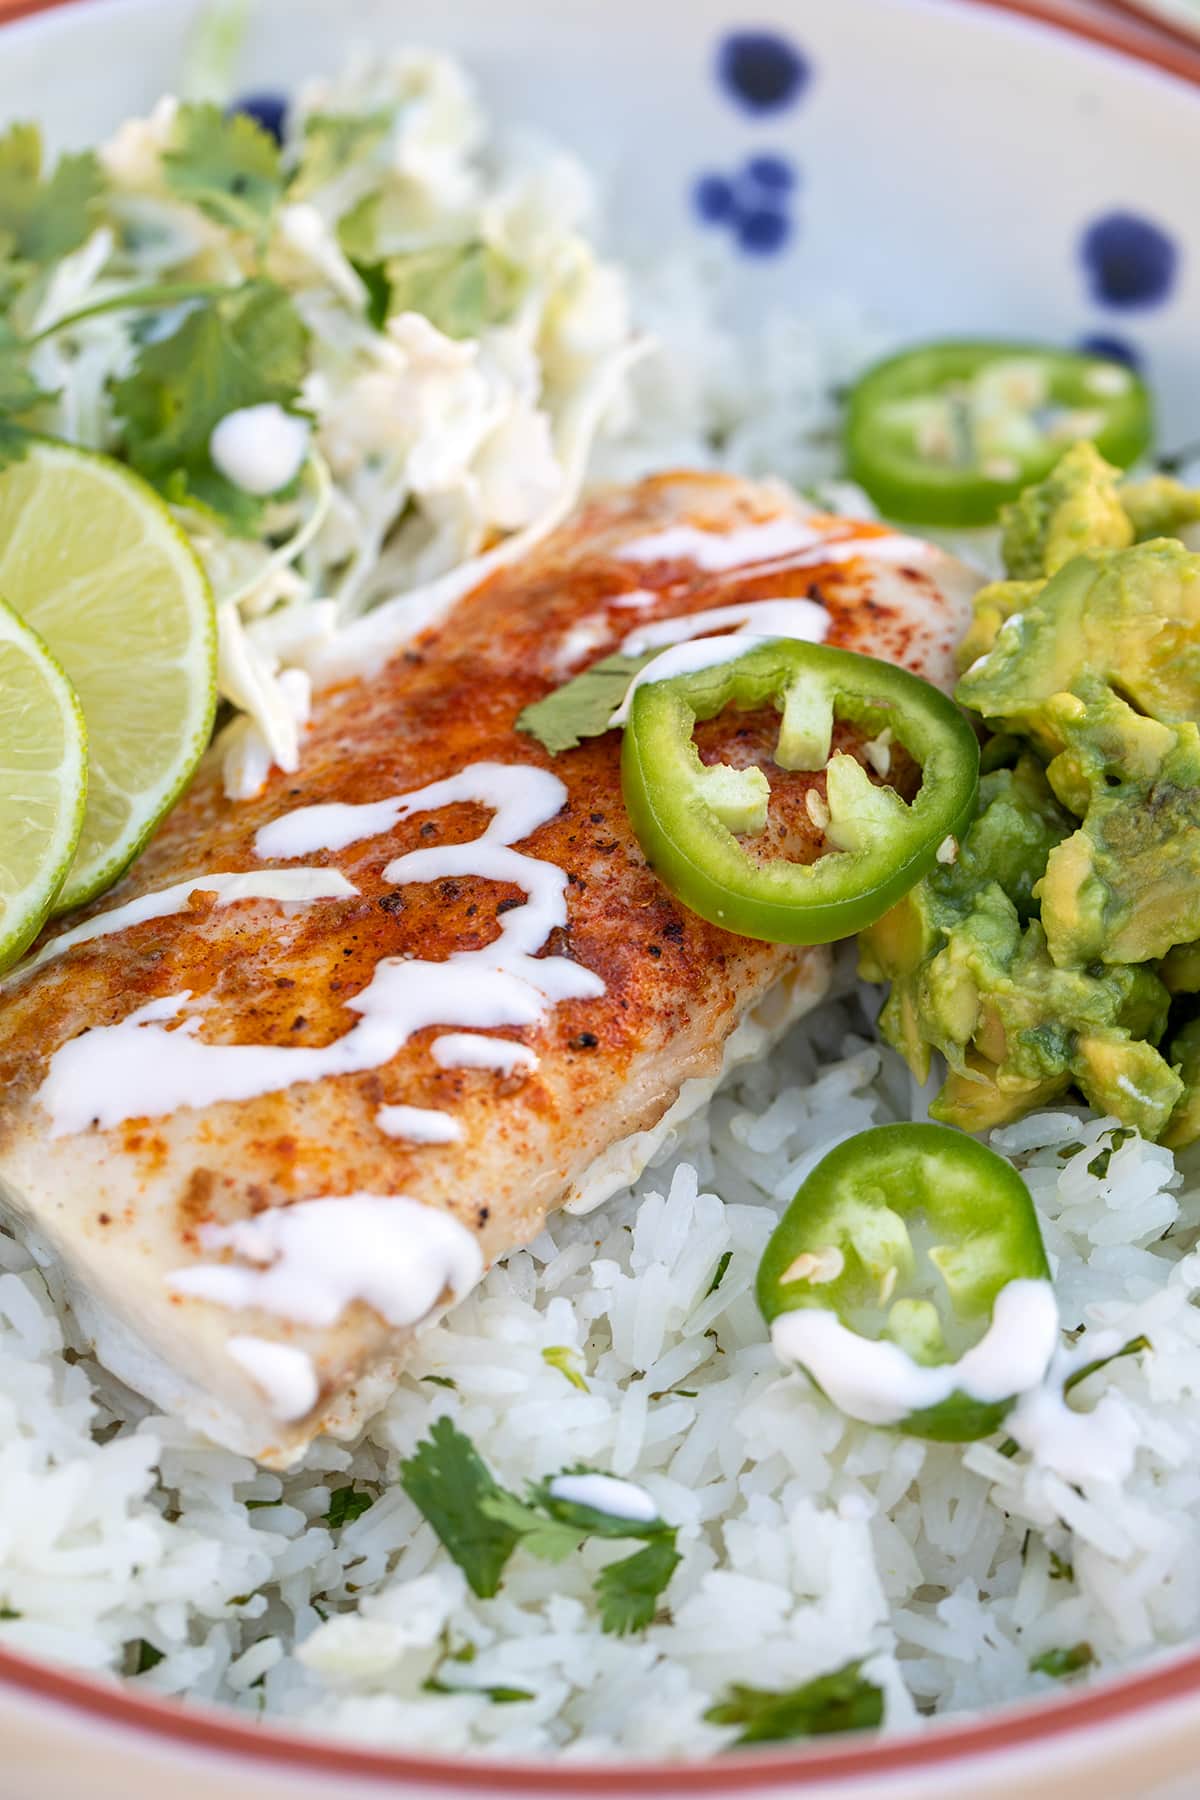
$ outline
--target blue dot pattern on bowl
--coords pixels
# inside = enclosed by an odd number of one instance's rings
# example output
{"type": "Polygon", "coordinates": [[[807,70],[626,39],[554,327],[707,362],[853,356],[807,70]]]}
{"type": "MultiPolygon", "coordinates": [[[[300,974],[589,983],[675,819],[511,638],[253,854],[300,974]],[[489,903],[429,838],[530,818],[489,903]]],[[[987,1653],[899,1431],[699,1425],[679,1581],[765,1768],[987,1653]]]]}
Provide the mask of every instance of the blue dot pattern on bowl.
{"type": "Polygon", "coordinates": [[[730,97],[747,110],[756,113],[780,111],[796,103],[810,83],[812,71],[809,61],[787,38],[776,32],[757,30],[732,32],[720,43],[717,59],[718,79],[730,97]]]}
{"type": "Polygon", "coordinates": [[[286,96],[269,92],[250,93],[237,99],[229,110],[233,113],[240,113],[249,116],[278,142],[282,142],[286,125],[289,103],[286,96]]]}
{"type": "Polygon", "coordinates": [[[1136,348],[1124,339],[1103,333],[1085,335],[1080,341],[1078,347],[1084,353],[1119,362],[1134,370],[1140,369],[1141,359],[1136,348]]]}
{"type": "Polygon", "coordinates": [[[1170,296],[1178,272],[1179,252],[1175,240],[1159,225],[1142,215],[1116,210],[1095,220],[1085,230],[1080,245],[1080,255],[1093,299],[1101,305],[1118,310],[1155,307],[1164,303],[1170,296]]]}
{"type": "Polygon", "coordinates": [[[750,157],[740,170],[731,175],[706,171],[696,180],[692,192],[693,208],[702,224],[728,229],[743,253],[767,257],[781,250],[789,240],[794,225],[789,211],[792,197],[800,179],[796,167],[779,155],[758,154],[750,157]]]}

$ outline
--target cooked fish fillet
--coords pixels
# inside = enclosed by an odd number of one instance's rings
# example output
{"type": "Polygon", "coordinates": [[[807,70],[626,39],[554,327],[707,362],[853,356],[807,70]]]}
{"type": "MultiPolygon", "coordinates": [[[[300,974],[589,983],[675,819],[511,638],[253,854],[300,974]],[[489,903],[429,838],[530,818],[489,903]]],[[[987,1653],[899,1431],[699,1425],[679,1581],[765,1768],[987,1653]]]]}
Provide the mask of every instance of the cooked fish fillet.
{"type": "MultiPolygon", "coordinates": [[[[835,643],[894,659],[945,685],[975,579],[948,555],[876,527],[811,516],[777,487],[682,473],[597,498],[522,564],[497,575],[369,678],[345,682],[318,697],[298,775],[273,774],[257,799],[228,801],[213,757],[127,878],[89,912],[55,924],[30,966],[0,984],[0,1186],[8,1216],[42,1254],[58,1259],[101,1358],[126,1382],[227,1445],[283,1466],[322,1428],[348,1431],[381,1396],[415,1327],[468,1288],[494,1259],[534,1237],[551,1208],[592,1204],[639,1171],[666,1130],[710,1091],[724,1061],[755,1053],[826,988],[828,953],[743,941],[681,909],[646,866],[622,808],[616,731],[552,759],[514,724],[521,709],[623,643],[672,635],[664,620],[737,606],[751,610],[703,625],[781,628],[780,599],[835,643]]],[[[824,777],[773,773],[772,840],[810,858],[820,845],[804,793],[824,777]]],[[[738,715],[706,726],[701,753],[742,761],[771,745],[771,721],[738,715]]]]}

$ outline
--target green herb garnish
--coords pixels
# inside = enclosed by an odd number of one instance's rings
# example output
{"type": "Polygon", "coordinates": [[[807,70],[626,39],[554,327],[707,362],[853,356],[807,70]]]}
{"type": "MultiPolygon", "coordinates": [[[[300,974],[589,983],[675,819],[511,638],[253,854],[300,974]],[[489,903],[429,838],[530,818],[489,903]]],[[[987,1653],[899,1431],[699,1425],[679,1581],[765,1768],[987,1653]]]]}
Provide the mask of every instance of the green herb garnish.
{"type": "Polygon", "coordinates": [[[0,262],[9,257],[45,266],[79,247],[90,233],[93,206],[103,190],[104,178],[96,157],[91,152],[62,156],[49,177],[44,171],[41,133],[36,125],[17,122],[0,139],[0,262]]]}
{"type": "Polygon", "coordinates": [[[174,145],[163,156],[164,178],[173,195],[194,205],[224,227],[260,236],[265,234],[285,189],[279,148],[272,136],[255,120],[243,112],[227,113],[212,104],[189,104],[179,108],[174,145]]]}
{"type": "Polygon", "coordinates": [[[479,1598],[491,1598],[497,1593],[504,1568],[521,1534],[489,1515],[483,1506],[504,1494],[468,1438],[446,1416],[435,1421],[429,1436],[400,1467],[400,1484],[428,1522],[479,1598]]]}
{"type": "Polygon", "coordinates": [[[790,1690],[772,1691],[735,1683],[728,1689],[726,1697],[703,1714],[706,1721],[715,1725],[743,1727],[732,1748],[755,1743],[773,1742],[876,1727],[881,1723],[884,1709],[882,1688],[862,1676],[863,1660],[853,1660],[833,1672],[790,1690]]]}
{"type": "Polygon", "coordinates": [[[1096,1660],[1091,1646],[1086,1641],[1067,1648],[1052,1648],[1029,1660],[1029,1671],[1043,1674],[1054,1679],[1063,1679],[1090,1667],[1096,1660]]]}
{"type": "Polygon", "coordinates": [[[516,728],[536,738],[552,757],[577,746],[583,739],[603,735],[610,727],[611,714],[622,704],[633,676],[662,652],[659,648],[636,655],[615,654],[600,661],[539,701],[525,708],[516,720],[516,728]]]}
{"type": "Polygon", "coordinates": [[[362,1516],[375,1502],[375,1497],[355,1489],[352,1483],[334,1490],[331,1494],[329,1509],[324,1516],[325,1523],[332,1529],[338,1529],[362,1516]]]}
{"type": "Polygon", "coordinates": [[[136,1657],[134,1671],[135,1675],[141,1675],[153,1669],[164,1660],[164,1653],[159,1650],[148,1641],[143,1638],[136,1641],[136,1657]]]}
{"type": "Polygon", "coordinates": [[[715,1272],[709,1287],[706,1291],[705,1298],[710,1296],[719,1289],[732,1259],[732,1251],[727,1250],[721,1256],[716,1266],[715,1272]]]}
{"type": "MultiPolygon", "coordinates": [[[[645,1548],[605,1568],[594,1581],[603,1630],[617,1634],[645,1628],[653,1619],[657,1603],[678,1564],[675,1529],[662,1520],[634,1521],[554,1497],[551,1479],[531,1486],[525,1500],[498,1485],[467,1437],[446,1417],[433,1425],[430,1435],[401,1466],[400,1481],[480,1598],[495,1596],[509,1558],[517,1546],[545,1561],[558,1564],[577,1551],[588,1538],[644,1540],[645,1548]]],[[[566,1473],[596,1473],[584,1468],[566,1473]]]]}
{"type": "Polygon", "coordinates": [[[114,387],[114,411],[124,427],[124,449],[131,464],[171,502],[207,509],[236,535],[251,535],[259,529],[266,503],[236,487],[217,472],[208,449],[213,430],[229,412],[273,401],[286,407],[297,403],[306,364],[307,333],[288,294],[270,281],[249,283],[194,309],[169,337],[143,345],[132,373],[114,387]]]}
{"type": "Polygon", "coordinates": [[[675,1547],[675,1531],[665,1527],[659,1536],[629,1557],[608,1565],[596,1578],[594,1586],[601,1608],[602,1630],[613,1635],[623,1635],[644,1629],[653,1622],[658,1603],[681,1559],[675,1547]]]}

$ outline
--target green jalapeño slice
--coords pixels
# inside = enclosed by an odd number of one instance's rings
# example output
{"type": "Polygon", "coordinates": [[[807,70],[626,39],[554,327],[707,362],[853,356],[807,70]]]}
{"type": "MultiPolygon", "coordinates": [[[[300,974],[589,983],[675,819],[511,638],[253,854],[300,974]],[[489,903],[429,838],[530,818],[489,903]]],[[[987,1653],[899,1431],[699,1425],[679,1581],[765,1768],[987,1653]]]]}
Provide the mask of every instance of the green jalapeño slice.
{"type": "Polygon", "coordinates": [[[649,864],[682,903],[710,922],[743,936],[780,943],[817,945],[847,936],[873,923],[927,872],[939,854],[952,855],[954,839],[973,814],[980,754],[973,729],[951,700],[911,672],[857,653],[794,640],[757,640],[743,653],[655,681],[651,669],[633,693],[622,751],[622,787],[627,810],[649,864]],[[731,707],[749,711],[771,704],[781,715],[774,760],[783,770],[824,771],[824,852],[809,864],[778,856],[756,860],[742,841],[765,831],[771,787],[762,769],[703,764],[692,735],[695,726],[731,707]],[[873,782],[864,765],[847,752],[830,753],[835,719],[851,722],[871,738],[887,730],[920,766],[922,783],[910,805],[892,788],[873,782]]]}
{"type": "Polygon", "coordinates": [[[871,368],[852,390],[847,411],[846,448],[849,470],[888,518],[925,525],[968,526],[988,524],[1028,485],[1042,480],[1072,443],[1090,439],[1106,460],[1125,468],[1145,452],[1152,440],[1153,420],[1149,390],[1132,370],[1114,359],[1052,348],[993,342],[941,342],[910,349],[871,368]]]}
{"type": "Polygon", "coordinates": [[[1025,1182],[1005,1159],[960,1132],[936,1124],[897,1124],[870,1129],[832,1150],[803,1183],[768,1243],[757,1276],[757,1298],[781,1360],[800,1364],[819,1388],[850,1417],[932,1439],[963,1442],[993,1433],[1019,1396],[1042,1383],[1059,1340],[1058,1316],[1038,1220],[1025,1182]]]}

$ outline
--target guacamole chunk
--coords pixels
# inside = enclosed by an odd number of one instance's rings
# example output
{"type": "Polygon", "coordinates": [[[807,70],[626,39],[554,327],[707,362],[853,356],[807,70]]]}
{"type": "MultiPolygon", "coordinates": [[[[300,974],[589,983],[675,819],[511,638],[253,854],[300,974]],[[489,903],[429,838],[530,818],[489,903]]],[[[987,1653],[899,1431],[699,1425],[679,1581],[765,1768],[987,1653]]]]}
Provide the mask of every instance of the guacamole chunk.
{"type": "Polygon", "coordinates": [[[986,1129],[1072,1092],[1145,1134],[1179,1146],[1200,1137],[1200,1021],[1180,1026],[1174,1015],[1200,991],[1200,559],[1171,534],[1200,521],[1200,495],[1165,477],[1127,483],[1088,444],[1073,446],[1049,477],[1008,508],[1002,523],[1006,579],[981,589],[960,659],[967,666],[956,695],[995,734],[985,749],[977,812],[952,865],[938,867],[860,940],[863,974],[892,984],[880,1028],[924,1081],[937,1051],[949,1070],[932,1115],[970,1130],[986,1129]]]}

